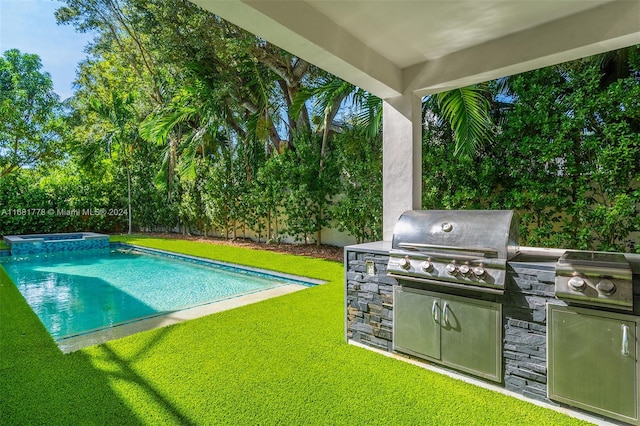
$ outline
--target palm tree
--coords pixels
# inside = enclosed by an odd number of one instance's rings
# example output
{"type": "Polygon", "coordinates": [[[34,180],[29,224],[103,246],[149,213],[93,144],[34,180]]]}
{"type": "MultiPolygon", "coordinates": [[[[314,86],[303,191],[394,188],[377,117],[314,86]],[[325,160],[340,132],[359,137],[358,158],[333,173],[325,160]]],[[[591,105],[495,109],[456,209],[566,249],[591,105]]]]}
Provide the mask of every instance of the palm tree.
{"type": "MultiPolygon", "coordinates": [[[[137,137],[135,129],[131,124],[133,113],[132,106],[134,99],[131,94],[122,96],[113,91],[110,102],[106,103],[96,98],[89,99],[89,110],[96,113],[100,121],[94,127],[94,132],[100,136],[94,148],[104,147],[110,156],[115,151],[117,151],[125,167],[127,178],[128,222],[128,234],[132,233],[131,171],[131,155],[135,141],[137,137]]],[[[99,149],[93,149],[88,151],[85,157],[85,162],[90,161],[97,153],[99,149]]]]}
{"type": "Polygon", "coordinates": [[[334,119],[342,106],[348,102],[357,112],[358,124],[362,125],[368,135],[372,136],[378,133],[382,122],[382,101],[368,92],[334,76],[326,74],[319,81],[317,85],[301,90],[292,105],[292,114],[296,117],[309,99],[315,99],[313,108],[321,114],[320,119],[316,122],[318,131],[322,131],[322,138],[320,167],[322,171],[326,154],[328,140],[334,119]]]}
{"type": "Polygon", "coordinates": [[[169,197],[171,199],[171,186],[176,170],[181,175],[193,175],[195,158],[199,156],[203,158],[214,154],[227,143],[224,118],[219,111],[223,110],[218,102],[218,98],[203,85],[194,83],[181,89],[167,105],[148,115],[140,125],[139,130],[140,135],[144,140],[165,146],[162,168],[159,172],[163,184],[167,184],[169,197]]]}
{"type": "MultiPolygon", "coordinates": [[[[487,94],[487,84],[478,84],[428,96],[423,99],[423,117],[426,111],[431,111],[437,119],[448,122],[456,145],[454,153],[460,156],[472,156],[487,141],[491,139],[493,126],[489,115],[490,107],[487,94]]],[[[322,145],[322,158],[324,158],[330,127],[340,108],[346,103],[350,103],[357,112],[358,121],[370,136],[375,134],[380,130],[382,122],[382,100],[362,89],[331,75],[326,75],[319,84],[311,88],[301,91],[293,105],[294,111],[311,99],[315,99],[314,106],[316,111],[320,111],[322,115],[322,125],[318,128],[323,132],[322,145]]]]}

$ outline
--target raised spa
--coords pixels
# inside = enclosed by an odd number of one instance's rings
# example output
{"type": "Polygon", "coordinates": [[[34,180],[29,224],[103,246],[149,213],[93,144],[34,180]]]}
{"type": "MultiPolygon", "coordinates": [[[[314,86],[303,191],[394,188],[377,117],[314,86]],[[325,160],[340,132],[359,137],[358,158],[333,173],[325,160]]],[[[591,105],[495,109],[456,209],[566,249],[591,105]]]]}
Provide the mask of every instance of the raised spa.
{"type": "Polygon", "coordinates": [[[109,248],[109,235],[90,232],[77,232],[75,233],[32,234],[24,235],[14,235],[4,236],[4,241],[9,245],[12,256],[16,256],[63,251],[70,251],[109,248]]]}

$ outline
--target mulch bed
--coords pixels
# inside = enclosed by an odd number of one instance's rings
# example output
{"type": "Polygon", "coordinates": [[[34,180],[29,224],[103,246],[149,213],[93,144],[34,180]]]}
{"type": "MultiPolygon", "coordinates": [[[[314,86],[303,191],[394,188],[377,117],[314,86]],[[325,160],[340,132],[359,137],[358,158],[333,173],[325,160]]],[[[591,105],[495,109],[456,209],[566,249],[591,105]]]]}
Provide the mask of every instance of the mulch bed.
{"type": "Polygon", "coordinates": [[[163,238],[181,239],[212,244],[229,245],[256,249],[273,251],[282,253],[313,257],[342,262],[344,260],[343,255],[343,248],[329,245],[303,244],[295,244],[281,243],[275,244],[259,243],[249,239],[237,239],[233,240],[216,237],[206,237],[172,233],[145,233],[144,235],[163,238]]]}

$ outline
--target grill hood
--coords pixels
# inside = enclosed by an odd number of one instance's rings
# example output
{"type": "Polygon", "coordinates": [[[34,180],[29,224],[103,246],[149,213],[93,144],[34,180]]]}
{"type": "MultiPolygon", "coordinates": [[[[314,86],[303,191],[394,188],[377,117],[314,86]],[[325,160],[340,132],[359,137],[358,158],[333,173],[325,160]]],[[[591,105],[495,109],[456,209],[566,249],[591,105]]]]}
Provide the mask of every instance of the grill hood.
{"type": "Polygon", "coordinates": [[[488,258],[510,259],[516,255],[519,250],[518,214],[513,210],[412,210],[403,213],[396,224],[393,235],[392,246],[393,250],[457,254],[488,258]]]}

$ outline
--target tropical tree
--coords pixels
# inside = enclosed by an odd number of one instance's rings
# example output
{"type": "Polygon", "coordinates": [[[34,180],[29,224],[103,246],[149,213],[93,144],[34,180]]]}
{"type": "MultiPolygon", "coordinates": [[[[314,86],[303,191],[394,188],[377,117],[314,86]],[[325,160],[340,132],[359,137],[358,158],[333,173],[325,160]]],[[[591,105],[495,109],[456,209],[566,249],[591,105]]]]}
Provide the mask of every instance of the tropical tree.
{"type": "Polygon", "coordinates": [[[356,238],[358,243],[380,239],[382,235],[382,138],[380,134],[371,135],[367,134],[367,130],[352,124],[346,126],[335,138],[335,155],[340,174],[338,195],[332,210],[333,224],[341,231],[345,231],[356,238]]]}
{"type": "MultiPolygon", "coordinates": [[[[233,214],[234,220],[245,221],[247,207],[260,202],[260,183],[270,190],[268,208],[254,208],[268,216],[253,227],[270,236],[286,204],[292,207],[286,225],[276,227],[306,240],[318,233],[319,225],[327,223],[331,210],[330,196],[337,188],[336,161],[340,147],[333,142],[334,135],[342,130],[336,121],[341,109],[349,108],[359,119],[358,125],[367,129],[366,137],[377,140],[381,126],[382,104],[378,98],[333,76],[198,7],[188,0],[65,0],[66,5],[57,12],[58,22],[73,25],[80,31],[95,31],[97,35],[90,49],[94,56],[81,67],[76,105],[91,105],[89,99],[96,98],[111,104],[110,91],[136,92],[134,109],[143,122],[133,120],[130,126],[139,128],[139,135],[152,144],[151,152],[161,152],[162,164],[150,164],[159,174],[158,184],[166,191],[167,201],[190,218],[207,205],[207,196],[201,199],[192,192],[212,185],[195,185],[197,175],[221,184],[218,193],[241,188],[236,205],[214,210],[222,215],[226,209],[233,214]],[[117,79],[107,73],[109,69],[116,70],[117,79]],[[220,157],[229,154],[224,163],[220,157]]],[[[474,146],[489,135],[490,123],[475,108],[484,107],[481,88],[457,91],[458,95],[434,96],[438,119],[453,123],[452,132],[463,144],[474,146]],[[458,121],[450,120],[457,110],[459,114],[458,121]]],[[[343,169],[357,189],[359,179],[367,179],[365,164],[360,171],[343,169]]]]}
{"type": "Polygon", "coordinates": [[[49,73],[43,72],[40,58],[34,54],[22,53],[16,49],[5,51],[0,60],[0,178],[25,167],[32,167],[58,158],[64,130],[63,107],[57,95],[53,90],[53,85],[49,73]]]}
{"type": "Polygon", "coordinates": [[[126,174],[127,188],[128,233],[132,233],[132,178],[131,173],[132,169],[133,153],[138,142],[137,128],[135,124],[135,112],[132,107],[135,97],[131,94],[121,95],[113,91],[111,98],[107,100],[102,100],[95,98],[90,99],[89,110],[96,114],[96,119],[91,128],[91,137],[84,147],[84,162],[96,161],[106,152],[109,158],[115,158],[122,164],[126,174]]]}
{"type": "Polygon", "coordinates": [[[169,64],[183,75],[194,76],[203,84],[207,84],[210,90],[222,94],[218,114],[225,119],[227,127],[237,134],[238,139],[245,141],[258,138],[267,142],[272,150],[280,150],[284,144],[292,148],[294,131],[309,129],[308,114],[304,111],[295,119],[289,112],[289,107],[307,80],[312,77],[313,67],[307,62],[290,54],[247,32],[186,0],[152,1],[127,0],[127,15],[136,23],[138,30],[145,33],[147,42],[159,62],[169,64]]]}
{"type": "MultiPolygon", "coordinates": [[[[430,121],[446,123],[456,144],[454,154],[469,158],[480,149],[483,144],[493,137],[493,125],[490,115],[490,95],[486,84],[478,84],[428,96],[423,99],[423,116],[429,115],[430,121]]],[[[365,136],[372,137],[381,129],[382,119],[382,101],[378,98],[360,88],[331,75],[325,74],[316,85],[301,91],[295,102],[293,112],[297,113],[297,108],[311,100],[321,119],[315,121],[320,124],[316,128],[323,133],[322,152],[326,152],[327,142],[333,121],[342,107],[348,105],[359,121],[358,125],[366,129],[365,136]]]]}
{"type": "Polygon", "coordinates": [[[162,87],[164,74],[149,46],[148,36],[139,27],[139,22],[131,13],[132,0],[62,0],[66,5],[58,9],[55,13],[58,24],[67,25],[72,25],[80,32],[94,32],[96,36],[94,41],[90,46],[90,52],[98,57],[107,53],[114,53],[120,57],[122,61],[127,63],[140,82],[145,81],[150,89],[149,94],[155,103],[161,103],[163,99],[162,87]]]}
{"type": "Polygon", "coordinates": [[[195,158],[204,159],[208,156],[217,156],[229,142],[222,113],[220,95],[197,80],[192,80],[191,85],[187,84],[177,91],[171,101],[147,116],[145,120],[140,124],[139,131],[143,139],[164,147],[162,167],[159,172],[159,183],[167,186],[169,199],[172,200],[172,186],[176,169],[182,175],[195,176],[195,158]]]}

